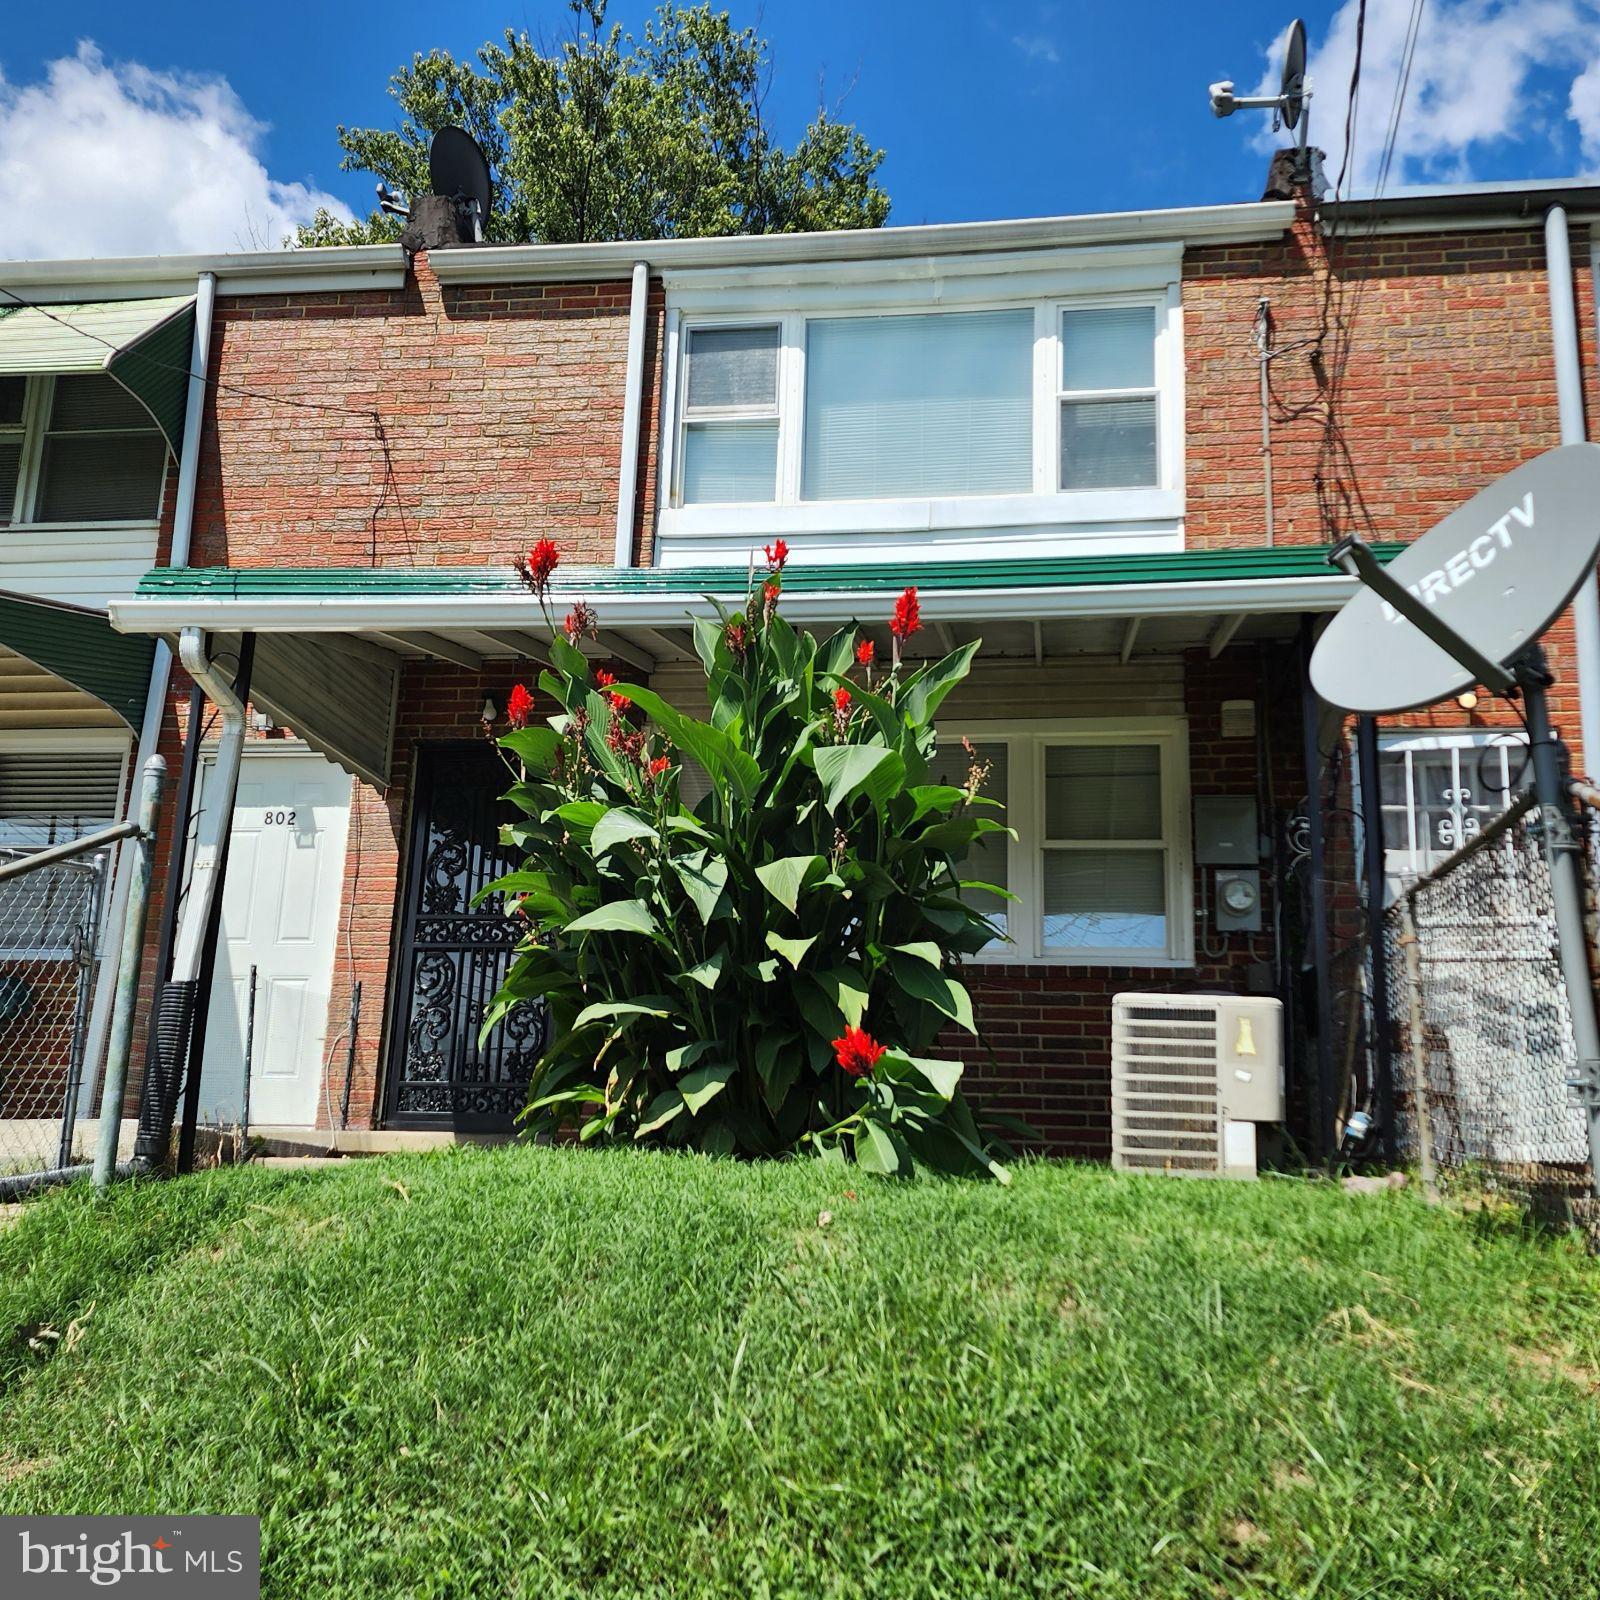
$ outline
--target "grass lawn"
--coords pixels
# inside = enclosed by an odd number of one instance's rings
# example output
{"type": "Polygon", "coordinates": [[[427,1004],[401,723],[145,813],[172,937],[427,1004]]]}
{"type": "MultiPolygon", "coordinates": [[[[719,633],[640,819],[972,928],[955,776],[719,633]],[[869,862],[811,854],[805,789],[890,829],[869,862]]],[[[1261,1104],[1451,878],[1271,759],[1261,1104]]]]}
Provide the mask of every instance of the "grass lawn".
{"type": "Polygon", "coordinates": [[[326,1172],[238,1170],[120,1189],[105,1208],[72,1191],[37,1204],[0,1236],[0,1329],[24,1332],[0,1347],[0,1513],[247,1511],[261,1514],[269,1596],[1110,1596],[1578,1597],[1600,1588],[1600,1269],[1574,1246],[1424,1206],[1410,1193],[1354,1198],[1326,1185],[1139,1180],[1067,1165],[1024,1165],[1010,1191],[969,1183],[890,1184],[807,1164],[751,1166],[679,1156],[516,1148],[354,1162],[326,1172]]]}

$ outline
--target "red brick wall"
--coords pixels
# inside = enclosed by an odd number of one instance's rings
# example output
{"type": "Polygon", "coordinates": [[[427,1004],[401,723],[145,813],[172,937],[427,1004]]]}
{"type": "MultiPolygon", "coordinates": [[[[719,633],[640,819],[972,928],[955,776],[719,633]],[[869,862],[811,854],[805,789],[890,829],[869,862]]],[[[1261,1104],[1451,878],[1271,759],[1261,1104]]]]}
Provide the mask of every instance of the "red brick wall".
{"type": "MultiPolygon", "coordinates": [[[[212,393],[198,484],[192,565],[459,565],[507,563],[540,536],[552,537],[575,562],[609,564],[613,558],[630,289],[628,282],[441,287],[422,256],[404,290],[218,298],[211,357],[218,382],[212,393]]],[[[663,311],[659,287],[652,294],[647,334],[638,529],[652,525],[657,360],[663,311]]],[[[648,536],[640,533],[640,554],[648,560],[648,536]]]]}
{"type": "MultiPolygon", "coordinates": [[[[1251,965],[1274,962],[1271,932],[1275,893],[1268,864],[1263,862],[1263,934],[1218,936],[1210,927],[1211,870],[1195,867],[1196,963],[1191,969],[970,965],[963,977],[974,994],[980,1041],[952,1031],[943,1042],[968,1062],[966,1085],[980,1107],[1022,1118],[1049,1152],[1104,1160],[1110,1155],[1110,1006],[1119,992],[1244,992],[1251,965]]],[[[1292,811],[1305,791],[1293,647],[1238,645],[1214,661],[1205,651],[1190,652],[1185,661],[1185,710],[1189,728],[1192,796],[1260,794],[1262,827],[1274,833],[1275,813],[1292,811]],[[1270,785],[1258,784],[1258,744],[1221,737],[1220,705],[1236,698],[1256,702],[1260,750],[1269,752],[1270,785]]]]}

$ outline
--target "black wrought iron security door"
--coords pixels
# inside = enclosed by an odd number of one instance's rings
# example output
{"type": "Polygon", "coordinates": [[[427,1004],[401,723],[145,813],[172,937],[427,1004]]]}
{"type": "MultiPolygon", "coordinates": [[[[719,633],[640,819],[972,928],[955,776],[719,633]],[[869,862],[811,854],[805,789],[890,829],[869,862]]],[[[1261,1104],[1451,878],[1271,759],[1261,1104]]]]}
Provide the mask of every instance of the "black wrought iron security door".
{"type": "Polygon", "coordinates": [[[396,970],[397,1007],[389,1052],[387,1120],[391,1126],[442,1127],[478,1132],[511,1131],[545,1035],[545,1011],[538,1002],[518,1006],[480,1047],[477,1036],[483,1015],[504,977],[519,930],[494,901],[472,910],[473,895],[515,864],[498,841],[498,826],[511,815],[498,798],[508,785],[507,771],[492,749],[479,744],[440,744],[421,747],[412,811],[403,918],[396,970]]]}

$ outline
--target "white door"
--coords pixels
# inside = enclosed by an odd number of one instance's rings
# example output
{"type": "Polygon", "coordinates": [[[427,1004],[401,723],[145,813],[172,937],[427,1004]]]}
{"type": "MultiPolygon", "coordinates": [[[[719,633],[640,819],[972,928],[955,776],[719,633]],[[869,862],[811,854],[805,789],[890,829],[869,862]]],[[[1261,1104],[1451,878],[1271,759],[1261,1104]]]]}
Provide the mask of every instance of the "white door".
{"type": "Polygon", "coordinates": [[[246,1040],[250,1032],[250,975],[257,972],[248,1110],[250,1125],[312,1126],[318,1118],[352,779],[333,763],[313,753],[247,747],[241,766],[223,894],[222,920],[201,1075],[203,1114],[209,1123],[233,1127],[243,1119],[246,1040]]]}

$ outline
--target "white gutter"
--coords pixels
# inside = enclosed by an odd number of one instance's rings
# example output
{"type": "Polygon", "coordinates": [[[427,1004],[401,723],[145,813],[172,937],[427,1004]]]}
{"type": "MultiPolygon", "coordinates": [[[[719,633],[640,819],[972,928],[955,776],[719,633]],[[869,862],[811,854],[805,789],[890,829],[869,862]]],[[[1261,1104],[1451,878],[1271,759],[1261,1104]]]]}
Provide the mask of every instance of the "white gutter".
{"type": "Polygon", "coordinates": [[[206,654],[204,630],[197,626],[185,626],[179,634],[179,658],[188,673],[220,711],[221,727],[195,845],[194,863],[174,945],[172,979],[174,983],[192,982],[198,977],[211,906],[219,889],[223,850],[233,814],[245,732],[245,708],[222,673],[217,670],[206,654]]]}
{"type": "MultiPolygon", "coordinates": [[[[176,568],[187,567],[191,547],[195,495],[202,438],[210,344],[217,280],[213,272],[200,272],[194,285],[194,331],[190,354],[183,439],[174,504],[174,525],[168,565],[176,568]]],[[[135,853],[124,849],[120,857],[106,915],[107,951],[101,962],[91,1006],[85,1056],[87,1081],[94,1084],[101,1066],[120,962],[120,941],[110,936],[120,929],[126,913],[135,853]]],[[[130,789],[128,820],[137,822],[140,804],[139,775],[157,751],[170,689],[172,650],[164,638],[156,644],[130,789]]],[[[177,837],[188,819],[180,818],[166,822],[170,836],[177,837]]]]}
{"type": "MultiPolygon", "coordinates": [[[[665,239],[649,243],[650,266],[658,272],[705,267],[736,267],[762,264],[885,259],[920,255],[1049,248],[1083,244],[1160,241],[1193,243],[1264,242],[1280,238],[1294,220],[1297,208],[1291,200],[1203,207],[801,233],[665,239]]],[[[617,241],[566,245],[511,245],[441,250],[429,254],[430,267],[443,284],[629,279],[639,254],[638,242],[617,241]]]]}
{"type": "Polygon", "coordinates": [[[333,290],[388,289],[404,287],[407,269],[405,251],[397,243],[297,250],[170,256],[146,256],[53,260],[0,261],[0,285],[33,303],[60,303],[78,300],[134,299],[189,293],[197,277],[209,274],[224,293],[232,295],[277,294],[333,290]]]}
{"type": "MultiPolygon", "coordinates": [[[[111,602],[112,624],[121,632],[171,633],[192,625],[215,631],[317,634],[520,630],[536,623],[525,595],[448,595],[215,598],[186,594],[173,597],[143,596],[111,602]]],[[[939,590],[923,587],[919,591],[922,614],[933,620],[1013,620],[1291,613],[1337,609],[1357,591],[1357,581],[1331,570],[1326,576],[1210,582],[1202,581],[939,590]]],[[[691,617],[717,615],[707,595],[687,593],[610,593],[598,588],[588,596],[606,627],[677,627],[691,617]]],[[[891,591],[786,591],[785,610],[794,620],[843,622],[887,612],[895,597],[891,591]]],[[[736,604],[744,596],[742,568],[719,593],[736,604]]]]}
{"type": "Polygon", "coordinates": [[[649,277],[649,263],[640,259],[633,266],[621,438],[618,495],[613,564],[620,568],[633,566],[633,539],[637,494],[649,277]]]}
{"type": "MultiPolygon", "coordinates": [[[[1574,297],[1567,211],[1560,204],[1551,206],[1544,219],[1547,274],[1559,413],[1560,441],[1563,445],[1584,442],[1587,436],[1580,355],[1574,297]]],[[[1600,771],[1600,588],[1591,569],[1573,602],[1576,663],[1583,762],[1586,772],[1600,771]]]]}

